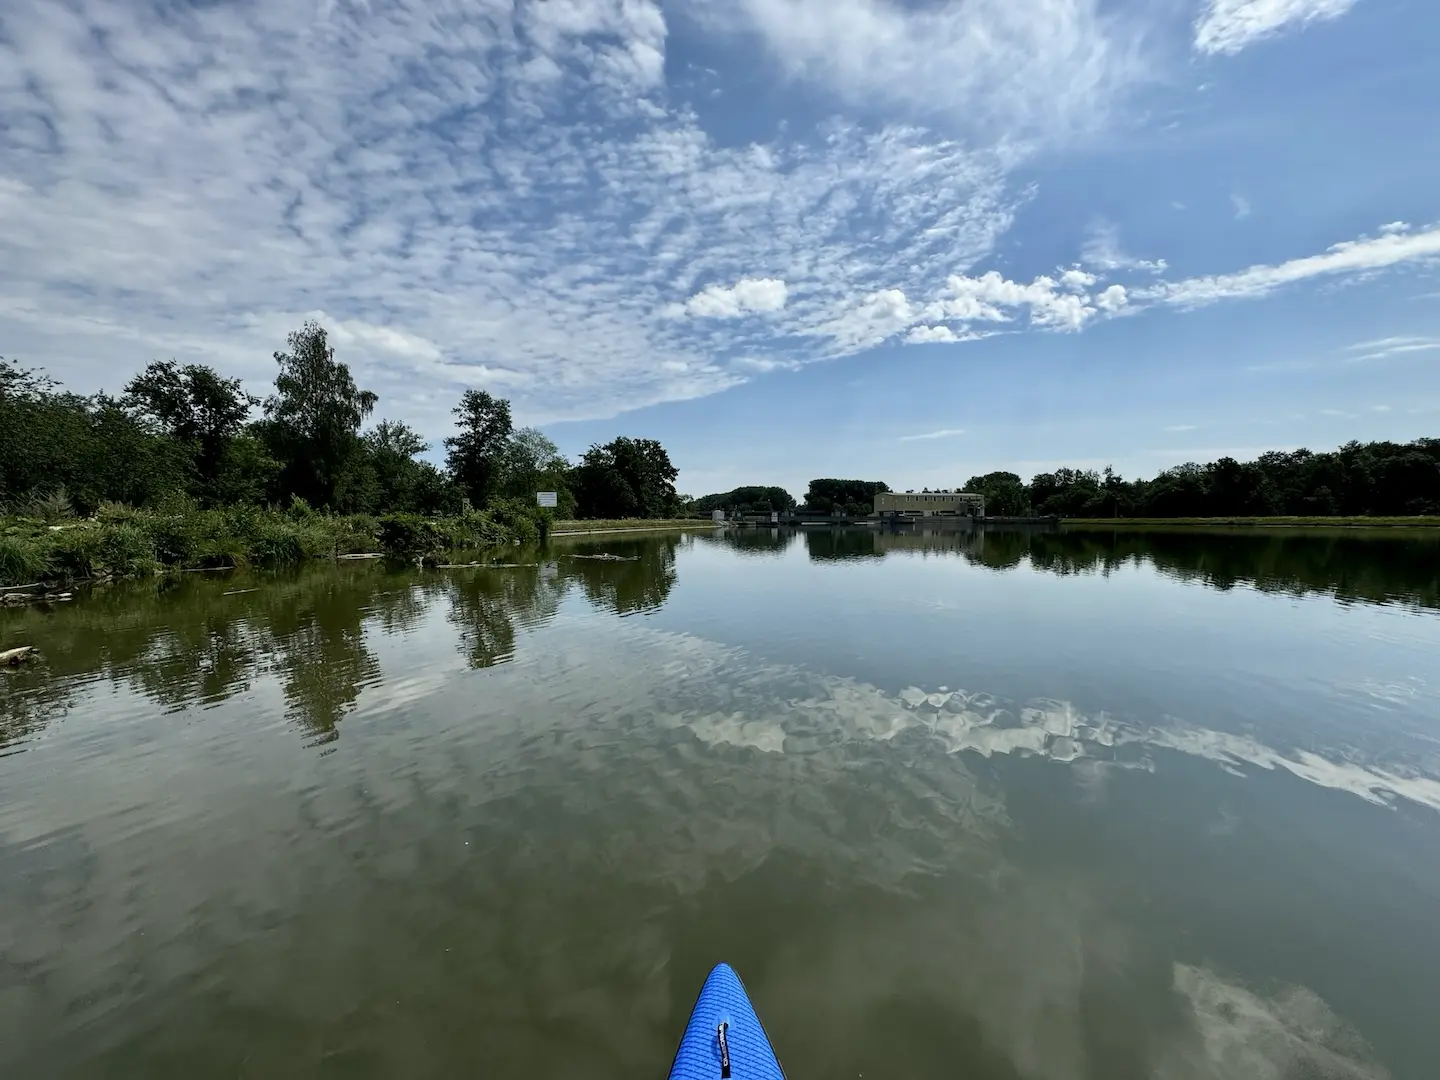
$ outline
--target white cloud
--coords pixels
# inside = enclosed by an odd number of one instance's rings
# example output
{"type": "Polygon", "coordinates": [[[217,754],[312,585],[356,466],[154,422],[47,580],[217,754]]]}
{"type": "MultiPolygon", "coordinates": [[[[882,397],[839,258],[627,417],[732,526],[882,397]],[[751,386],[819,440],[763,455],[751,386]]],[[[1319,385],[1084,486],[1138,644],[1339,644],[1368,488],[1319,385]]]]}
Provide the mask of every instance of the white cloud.
{"type": "Polygon", "coordinates": [[[853,104],[872,107],[879,102],[990,137],[1014,139],[1093,126],[1104,117],[1119,93],[1150,75],[1137,44],[1144,25],[1104,13],[1098,0],[983,0],[916,6],[885,0],[714,0],[697,8],[712,26],[746,36],[755,35],[785,74],[821,85],[853,104]]]}
{"type": "Polygon", "coordinates": [[[1139,270],[1159,274],[1168,269],[1165,259],[1146,260],[1126,253],[1121,247],[1117,226],[1101,219],[1092,224],[1082,251],[1082,262],[1104,272],[1139,270]]]}
{"type": "Polygon", "coordinates": [[[1413,336],[1393,336],[1377,340],[1360,343],[1348,347],[1347,351],[1358,354],[1348,358],[1355,362],[1385,359],[1393,356],[1411,353],[1440,350],[1440,338],[1413,336]]]}
{"type": "MultiPolygon", "coordinates": [[[[992,269],[979,277],[952,275],[948,280],[942,297],[927,308],[927,314],[954,319],[999,322],[1012,321],[1021,307],[1028,310],[1030,323],[1036,327],[1072,330],[1079,330],[1095,312],[1086,295],[1063,291],[1057,279],[1042,275],[1027,284],[1010,281],[992,269]]],[[[1071,275],[1071,288],[1079,276],[1068,270],[1071,275]]]]}
{"type": "Polygon", "coordinates": [[[1176,424],[1166,426],[1163,430],[1169,433],[1182,433],[1195,431],[1199,429],[1198,425],[1190,424],[1176,424]]]}
{"type": "Polygon", "coordinates": [[[1312,23],[1336,19],[1345,14],[1354,6],[1357,0],[1209,0],[1195,24],[1195,48],[1202,53],[1234,55],[1253,43],[1275,36],[1288,29],[1299,29],[1312,23]]]}
{"type": "Polygon", "coordinates": [[[936,343],[953,343],[962,340],[949,326],[939,325],[922,325],[914,328],[906,335],[906,341],[913,344],[936,343]]]}
{"type": "Polygon", "coordinates": [[[501,387],[525,423],[596,416],[714,393],[760,375],[893,342],[966,341],[998,332],[1075,331],[1120,313],[1254,295],[1320,274],[1357,274],[1436,256],[1440,231],[1417,232],[1400,222],[1320,256],[1224,275],[1137,287],[1124,273],[1162,274],[1166,263],[1125,253],[1113,224],[1096,223],[1079,265],[1009,276],[983,271],[1030,194],[1011,179],[1038,132],[1066,127],[1082,105],[1098,116],[1128,72],[1119,24],[1099,16],[1092,0],[988,0],[913,8],[872,0],[721,0],[716,17],[757,30],[787,69],[825,82],[866,67],[850,93],[884,103],[934,97],[943,109],[974,112],[980,128],[1014,126],[1026,138],[944,137],[912,124],[834,121],[750,143],[712,139],[663,78],[669,31],[658,0],[475,0],[453,7],[412,0],[328,3],[321,12],[281,0],[175,8],[165,1],[8,4],[0,47],[0,337],[6,354],[42,366],[80,392],[117,384],[153,356],[212,363],[264,393],[287,330],[319,315],[361,382],[381,394],[381,415],[413,422],[432,439],[449,427],[449,410],[463,385],[501,387]]]}
{"type": "Polygon", "coordinates": [[[275,369],[269,355],[308,313],[324,312],[341,356],[381,397],[381,412],[441,434],[463,384],[502,382],[526,422],[599,415],[716,392],[763,370],[733,358],[763,356],[770,370],[863,347],[873,336],[830,335],[867,297],[890,290],[931,292],[952,272],[989,255],[1014,216],[1007,175],[1016,151],[943,139],[917,127],[828,124],[820,132],[748,145],[718,145],[660,82],[668,29],[656,0],[578,0],[522,5],[490,0],[443,8],[418,0],[327,5],[322,16],[281,0],[173,9],[159,0],[61,5],[28,0],[8,7],[0,51],[0,331],[5,353],[46,367],[77,390],[92,390],[160,355],[209,362],[265,388],[275,369]]]}
{"type": "Polygon", "coordinates": [[[1101,311],[1112,314],[1117,313],[1128,304],[1128,293],[1124,286],[1118,284],[1114,284],[1109,286],[1095,297],[1095,304],[1101,311]]]}
{"type": "Polygon", "coordinates": [[[787,288],[785,281],[778,279],[745,277],[730,287],[713,284],[691,297],[684,307],[687,313],[695,317],[729,318],[752,313],[769,313],[781,310],[786,306],[787,288]]]}
{"type": "Polygon", "coordinates": [[[1157,285],[1132,294],[1132,298],[1157,301],[1180,307],[1195,307],[1221,300],[1264,296],[1286,285],[1320,277],[1385,269],[1405,263],[1430,261],[1440,256],[1440,227],[1421,232],[1387,232],[1375,237],[1366,237],[1337,244],[1322,254],[1300,258],[1276,265],[1258,265],[1236,273],[1198,277],[1174,283],[1157,285]]]}
{"type": "Polygon", "coordinates": [[[1244,196],[1237,194],[1232,194],[1231,200],[1234,211],[1234,216],[1236,220],[1243,220],[1251,216],[1252,212],[1252,206],[1249,200],[1244,196]]]}
{"type": "Polygon", "coordinates": [[[801,366],[800,361],[766,357],[746,356],[737,358],[730,363],[732,367],[747,371],[758,373],[767,373],[780,370],[794,370],[801,366]]]}
{"type": "Polygon", "coordinates": [[[965,434],[964,429],[941,429],[933,431],[903,436],[897,440],[903,442],[914,441],[931,440],[959,436],[965,434]]]}

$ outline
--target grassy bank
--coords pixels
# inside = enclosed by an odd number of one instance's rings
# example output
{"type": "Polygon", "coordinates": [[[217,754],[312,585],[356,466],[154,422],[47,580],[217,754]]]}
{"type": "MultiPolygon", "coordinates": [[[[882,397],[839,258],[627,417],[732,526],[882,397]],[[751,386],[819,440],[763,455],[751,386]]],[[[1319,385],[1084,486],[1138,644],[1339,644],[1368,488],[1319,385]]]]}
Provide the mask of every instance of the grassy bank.
{"type": "Polygon", "coordinates": [[[593,519],[558,521],[553,524],[551,535],[572,535],[597,532],[629,531],[663,529],[707,529],[713,527],[713,522],[707,519],[688,518],[684,519],[593,519]]]}
{"type": "Polygon", "coordinates": [[[141,576],[168,571],[261,565],[272,566],[374,551],[409,562],[446,552],[534,542],[548,530],[548,520],[535,510],[503,504],[493,509],[434,519],[411,515],[336,515],[316,511],[299,502],[286,511],[245,506],[205,509],[179,502],[165,509],[144,510],[109,503],[89,520],[0,517],[0,588],[40,583],[68,583],[86,580],[141,576]]]}
{"type": "Polygon", "coordinates": [[[1061,520],[1062,527],[1089,528],[1125,528],[1235,526],[1244,527],[1405,527],[1409,528],[1424,527],[1440,528],[1440,516],[1365,517],[1361,516],[1277,516],[1273,517],[1186,517],[1164,518],[1068,518],[1061,520]]]}

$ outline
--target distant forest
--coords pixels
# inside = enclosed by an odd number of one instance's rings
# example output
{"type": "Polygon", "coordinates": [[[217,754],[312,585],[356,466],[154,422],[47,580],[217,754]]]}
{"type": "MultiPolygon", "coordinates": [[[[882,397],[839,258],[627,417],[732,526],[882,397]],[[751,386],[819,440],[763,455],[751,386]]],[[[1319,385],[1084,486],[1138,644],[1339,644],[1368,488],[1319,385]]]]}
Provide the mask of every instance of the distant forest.
{"type": "MultiPolygon", "coordinates": [[[[1440,438],[1408,442],[1351,442],[1331,452],[1271,451],[1248,463],[1225,457],[1207,464],[1187,463],[1161,472],[1152,480],[1126,480],[1110,468],[1101,471],[1064,468],[1032,477],[1028,483],[1014,472],[1000,471],[969,478],[963,490],[985,495],[987,516],[1055,515],[1079,518],[1120,517],[1410,516],[1440,514],[1440,438]]],[[[874,494],[892,489],[880,481],[814,479],[799,510],[814,513],[866,514],[872,511],[874,494]]],[[[780,487],[742,487],[730,492],[707,496],[692,503],[696,509],[753,512],[794,509],[795,501],[780,487]]]]}

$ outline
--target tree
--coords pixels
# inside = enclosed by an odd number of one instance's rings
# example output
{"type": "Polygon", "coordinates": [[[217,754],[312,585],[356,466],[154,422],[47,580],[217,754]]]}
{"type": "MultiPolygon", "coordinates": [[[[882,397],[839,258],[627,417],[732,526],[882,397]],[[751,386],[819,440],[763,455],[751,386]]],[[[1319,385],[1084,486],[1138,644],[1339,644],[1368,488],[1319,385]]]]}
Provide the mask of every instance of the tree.
{"type": "Polygon", "coordinates": [[[592,445],[571,475],[579,516],[594,518],[656,518],[672,516],[679,512],[679,501],[674,484],[679,472],[672,464],[663,446],[657,440],[620,437],[605,445],[592,445]]]}
{"type": "Polygon", "coordinates": [[[179,366],[174,360],[152,363],[126,386],[125,405],[141,417],[153,423],[169,437],[186,446],[192,455],[196,478],[202,496],[213,497],[213,490],[229,441],[239,434],[251,410],[260,400],[243,391],[240,379],[226,379],[206,365],[179,366]]]}
{"type": "Polygon", "coordinates": [[[783,488],[776,486],[744,486],[725,493],[712,494],[690,502],[691,512],[706,514],[718,509],[730,513],[753,513],[786,512],[793,510],[796,505],[795,499],[783,488]]]}
{"type": "Polygon", "coordinates": [[[446,477],[431,463],[416,459],[429,448],[422,437],[403,422],[382,420],[362,438],[362,442],[369,486],[367,508],[380,512],[394,511],[432,514],[442,512],[448,507],[458,508],[458,495],[446,477]]]}
{"type": "Polygon", "coordinates": [[[481,390],[468,389],[453,412],[458,418],[459,433],[444,440],[447,451],[447,465],[455,481],[476,507],[485,507],[497,490],[503,457],[512,429],[510,403],[481,390]]]}
{"type": "Polygon", "coordinates": [[[829,514],[837,512],[849,516],[868,515],[874,511],[874,495],[891,490],[886,483],[854,480],[826,479],[815,479],[810,481],[804,505],[812,513],[829,514]]]}
{"type": "Polygon", "coordinates": [[[1030,498],[1020,477],[1012,472],[996,471],[980,476],[973,477],[965,483],[964,491],[983,495],[985,500],[985,513],[986,517],[1022,516],[1030,512],[1030,498]]]}
{"type": "Polygon", "coordinates": [[[289,351],[273,354],[281,370],[275,381],[276,393],[265,401],[266,422],[261,429],[273,456],[282,464],[281,484],[286,493],[299,496],[316,506],[329,506],[334,499],[337,485],[359,447],[359,428],[378,400],[373,392],[358,389],[347,366],[336,361],[323,327],[310,320],[287,337],[289,351]]]}

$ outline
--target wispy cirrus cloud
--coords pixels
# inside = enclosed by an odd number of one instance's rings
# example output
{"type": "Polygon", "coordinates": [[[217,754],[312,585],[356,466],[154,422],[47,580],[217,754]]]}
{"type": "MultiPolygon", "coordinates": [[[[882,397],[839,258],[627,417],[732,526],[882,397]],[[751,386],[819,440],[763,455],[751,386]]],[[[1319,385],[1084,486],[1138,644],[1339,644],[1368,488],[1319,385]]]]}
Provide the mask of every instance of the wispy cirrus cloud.
{"type": "Polygon", "coordinates": [[[1184,308],[1201,306],[1223,300],[1261,297],[1285,286],[1313,279],[1388,269],[1404,264],[1421,264],[1440,259],[1440,226],[1416,232],[1403,223],[1393,223],[1382,228],[1378,235],[1338,243],[1321,254],[1303,257],[1272,265],[1257,265],[1235,273],[1196,277],[1173,283],[1163,283],[1136,291],[1132,296],[1141,301],[1154,301],[1184,308]]]}
{"type": "Polygon", "coordinates": [[[933,440],[959,436],[965,433],[964,429],[948,428],[928,432],[901,436],[897,441],[904,442],[933,440]]]}
{"type": "Polygon", "coordinates": [[[1440,350],[1440,338],[1419,336],[1393,336],[1385,338],[1356,344],[1348,347],[1346,352],[1354,354],[1346,358],[1352,362],[1386,359],[1393,356],[1411,353],[1440,350]]]}
{"type": "Polygon", "coordinates": [[[1288,30],[1299,29],[1314,23],[1336,19],[1349,12],[1358,0],[1208,0],[1196,22],[1194,44],[1199,52],[1213,54],[1234,54],[1257,42],[1268,39],[1288,30]]]}

